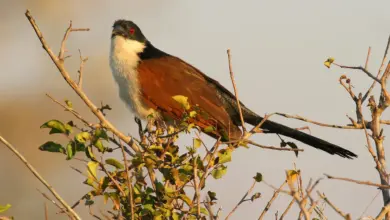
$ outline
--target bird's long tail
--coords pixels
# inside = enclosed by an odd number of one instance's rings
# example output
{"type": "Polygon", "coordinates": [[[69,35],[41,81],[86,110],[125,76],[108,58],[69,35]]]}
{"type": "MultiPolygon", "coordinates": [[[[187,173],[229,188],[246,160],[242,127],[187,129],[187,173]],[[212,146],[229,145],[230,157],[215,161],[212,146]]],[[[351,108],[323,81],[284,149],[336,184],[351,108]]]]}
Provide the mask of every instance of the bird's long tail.
{"type": "MultiPolygon", "coordinates": [[[[268,120],[261,126],[262,129],[266,129],[271,133],[275,133],[292,138],[311,146],[329,153],[333,155],[335,154],[345,158],[352,159],[358,156],[350,151],[328,142],[300,131],[272,121],[268,120]]],[[[255,114],[246,116],[244,116],[246,122],[254,126],[255,126],[263,120],[263,118],[255,114]]]]}

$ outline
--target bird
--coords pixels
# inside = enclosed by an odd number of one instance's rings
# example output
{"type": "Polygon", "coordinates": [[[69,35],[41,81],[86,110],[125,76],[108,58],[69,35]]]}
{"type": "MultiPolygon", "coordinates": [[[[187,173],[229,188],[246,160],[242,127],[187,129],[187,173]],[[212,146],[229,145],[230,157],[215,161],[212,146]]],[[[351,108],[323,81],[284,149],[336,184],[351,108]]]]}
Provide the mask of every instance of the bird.
{"type": "MultiPolygon", "coordinates": [[[[119,19],[115,21],[112,28],[109,62],[114,80],[118,86],[119,97],[139,119],[146,119],[150,116],[164,122],[170,123],[180,122],[187,111],[172,97],[179,96],[186,97],[189,104],[199,112],[193,119],[193,123],[209,136],[226,141],[240,140],[243,133],[240,115],[235,95],[217,81],[185,61],[173,55],[167,53],[154,46],[145,36],[137,24],[130,20],[119,19]]],[[[316,137],[270,120],[266,120],[261,127],[266,133],[274,133],[294,139],[320,150],[324,151],[332,155],[337,155],[345,158],[352,159],[358,157],[355,153],[316,137]]],[[[248,108],[240,100],[243,122],[255,126],[264,119],[248,108]]]]}

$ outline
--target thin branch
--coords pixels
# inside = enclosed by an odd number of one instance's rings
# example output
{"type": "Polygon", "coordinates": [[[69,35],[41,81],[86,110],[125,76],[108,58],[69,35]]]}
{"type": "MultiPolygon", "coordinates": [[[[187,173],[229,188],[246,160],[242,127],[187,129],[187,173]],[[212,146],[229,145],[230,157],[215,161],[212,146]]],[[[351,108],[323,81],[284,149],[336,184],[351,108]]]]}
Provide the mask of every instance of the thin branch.
{"type": "Polygon", "coordinates": [[[80,66],[78,71],[79,75],[78,80],[78,87],[81,88],[82,88],[82,78],[84,66],[85,63],[88,59],[88,57],[83,58],[81,54],[81,52],[79,49],[80,59],[80,66]]]}
{"type": "Polygon", "coordinates": [[[105,167],[103,163],[101,162],[99,162],[99,165],[101,169],[102,169],[114,184],[119,191],[122,195],[124,198],[126,195],[126,194],[122,188],[119,184],[112,176],[105,167]]]}
{"type": "Polygon", "coordinates": [[[45,220],[49,220],[48,213],[48,207],[46,202],[45,201],[44,206],[45,220]]]}
{"type": "MultiPolygon", "coordinates": [[[[200,187],[197,182],[198,181],[197,177],[198,179],[197,170],[198,172],[197,160],[197,156],[193,161],[193,167],[194,183],[195,196],[197,203],[197,218],[200,218],[200,200],[200,192],[199,187],[200,187]]],[[[195,202],[194,200],[193,202],[195,202]]]]}
{"type": "Polygon", "coordinates": [[[275,114],[282,116],[286,118],[291,118],[303,121],[314,124],[319,126],[326,127],[336,128],[343,129],[362,129],[361,127],[357,127],[353,125],[341,125],[327,124],[311,120],[298,115],[291,115],[283,113],[279,113],[279,112],[275,114]]]}
{"type": "Polygon", "coordinates": [[[390,189],[390,185],[385,185],[369,182],[371,181],[363,181],[351,179],[350,178],[338,177],[331,176],[327,174],[323,174],[329,179],[341,180],[344,181],[351,182],[363,185],[374,186],[383,189],[390,189]]]}
{"type": "Polygon", "coordinates": [[[240,118],[242,125],[242,126],[244,133],[246,132],[245,123],[244,119],[243,118],[242,110],[241,109],[241,105],[239,100],[238,93],[236,86],[236,84],[234,78],[233,69],[232,71],[231,54],[230,49],[227,50],[228,58],[229,68],[231,80],[233,85],[235,96],[237,104],[238,110],[239,110],[240,118]]]}
{"type": "Polygon", "coordinates": [[[285,186],[286,182],[285,180],[281,185],[278,190],[275,190],[273,195],[269,201],[268,202],[266,206],[263,210],[259,218],[258,218],[259,220],[263,219],[266,213],[269,209],[271,206],[273,202],[279,194],[280,190],[285,186]]]}
{"type": "Polygon", "coordinates": [[[265,149],[275,150],[280,151],[290,151],[299,152],[297,151],[301,152],[305,150],[301,149],[286,148],[267,146],[261,145],[250,140],[247,140],[247,144],[248,143],[255,146],[265,149]]]}
{"type": "Polygon", "coordinates": [[[229,219],[229,218],[237,209],[243,202],[247,201],[246,199],[247,195],[249,195],[253,189],[257,182],[255,179],[253,183],[251,186],[247,192],[246,192],[242,198],[234,208],[233,208],[225,219],[225,220],[229,219]]]}
{"type": "Polygon", "coordinates": [[[283,220],[285,216],[286,216],[288,212],[291,208],[295,201],[294,197],[290,202],[286,209],[282,214],[279,219],[279,220],[283,220]]]}
{"type": "Polygon", "coordinates": [[[371,47],[369,47],[368,50],[366,59],[365,66],[365,67],[363,68],[368,69],[368,65],[371,53],[371,47]]]}
{"type": "Polygon", "coordinates": [[[385,216],[389,213],[390,209],[390,204],[389,204],[385,206],[384,206],[381,211],[375,219],[376,220],[380,220],[384,219],[385,216]]]}
{"type": "Polygon", "coordinates": [[[18,157],[27,167],[41,183],[43,183],[46,187],[53,195],[65,208],[75,219],[80,220],[82,219],[79,216],[66,202],[55,190],[38,172],[25,158],[19,151],[6,140],[1,136],[0,137],[0,141],[18,157]]]}
{"type": "MultiPolygon", "coordinates": [[[[38,189],[37,190],[38,192],[42,194],[42,196],[56,206],[61,212],[61,213],[65,213],[69,217],[72,219],[74,219],[70,213],[68,212],[62,207],[54,200],[52,199],[47,195],[43,192],[38,189]]],[[[45,204],[46,206],[46,203],[45,204]]]]}
{"type": "Polygon", "coordinates": [[[341,68],[345,69],[349,69],[360,70],[364,72],[368,76],[377,82],[380,83],[380,80],[371,73],[366,69],[361,66],[349,66],[341,65],[334,63],[333,64],[341,68]]]}
{"type": "Polygon", "coordinates": [[[326,194],[320,193],[318,190],[317,193],[329,206],[331,206],[334,211],[335,211],[341,216],[345,219],[347,220],[351,220],[351,218],[350,214],[347,214],[342,211],[329,200],[325,195],[326,194]]]}
{"type": "MultiPolygon", "coordinates": [[[[113,132],[117,136],[130,146],[134,151],[139,152],[139,149],[132,140],[133,137],[127,136],[122,133],[117,129],[107,120],[103,114],[90,100],[86,95],[71,78],[64,65],[60,60],[61,57],[57,57],[50,48],[47,43],[37,25],[34,19],[28,9],[25,14],[27,18],[32,26],[44,49],[46,51],[61,74],[66,81],[89,108],[93,113],[101,122],[102,126],[113,132]]],[[[74,31],[82,31],[87,29],[74,29],[74,31]]],[[[63,47],[61,50],[65,50],[63,47]]]]}
{"type": "MultiPolygon", "coordinates": [[[[387,55],[390,44],[390,36],[389,36],[387,44],[382,61],[376,77],[378,78],[384,67],[385,62],[387,58],[387,55]]],[[[365,94],[362,99],[362,102],[364,102],[370,94],[372,90],[375,86],[376,85],[376,81],[374,81],[371,85],[370,87],[365,94]]]]}
{"type": "Polygon", "coordinates": [[[121,141],[120,142],[121,148],[124,162],[126,173],[126,180],[129,192],[129,200],[131,212],[131,220],[134,220],[134,206],[133,193],[133,189],[131,180],[132,178],[128,175],[131,175],[131,172],[129,172],[129,167],[127,161],[125,150],[123,145],[121,141]]]}

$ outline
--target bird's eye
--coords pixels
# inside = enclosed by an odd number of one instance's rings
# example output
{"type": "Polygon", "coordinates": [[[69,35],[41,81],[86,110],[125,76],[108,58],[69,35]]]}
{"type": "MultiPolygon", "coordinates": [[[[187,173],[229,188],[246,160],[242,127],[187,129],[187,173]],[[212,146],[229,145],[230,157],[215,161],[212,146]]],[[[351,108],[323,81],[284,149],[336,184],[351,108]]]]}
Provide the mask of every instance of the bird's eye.
{"type": "Polygon", "coordinates": [[[135,32],[135,29],[134,28],[130,28],[129,32],[132,36],[135,32]]]}

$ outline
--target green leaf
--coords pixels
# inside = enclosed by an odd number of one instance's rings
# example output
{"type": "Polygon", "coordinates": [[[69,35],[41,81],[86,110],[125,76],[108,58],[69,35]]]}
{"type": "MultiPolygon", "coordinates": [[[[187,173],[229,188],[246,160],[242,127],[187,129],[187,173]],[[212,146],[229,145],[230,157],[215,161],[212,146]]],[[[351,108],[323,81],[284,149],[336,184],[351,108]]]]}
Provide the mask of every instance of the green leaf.
{"type": "MultiPolygon", "coordinates": [[[[202,207],[200,209],[200,213],[204,214],[205,215],[209,215],[209,213],[206,208],[202,207]]],[[[194,206],[190,211],[191,214],[196,214],[197,212],[197,206],[194,206]]]]}
{"type": "Polygon", "coordinates": [[[97,128],[94,132],[94,136],[97,138],[101,138],[105,140],[108,140],[108,136],[105,130],[101,129],[102,128],[97,128]]]}
{"type": "Polygon", "coordinates": [[[73,107],[73,106],[72,102],[66,99],[65,102],[68,108],[69,107],[71,110],[73,107]]]}
{"type": "Polygon", "coordinates": [[[75,136],[75,140],[80,143],[87,143],[85,142],[91,139],[91,137],[90,133],[86,132],[81,132],[79,133],[75,136]]]}
{"type": "Polygon", "coordinates": [[[76,146],[74,142],[69,142],[66,148],[66,150],[67,158],[65,159],[69,160],[73,158],[75,156],[76,152],[76,146]]]}
{"type": "Polygon", "coordinates": [[[192,200],[185,194],[180,194],[179,197],[181,199],[189,206],[193,205],[192,204],[192,200]]]}
{"type": "Polygon", "coordinates": [[[94,146],[98,149],[99,152],[105,152],[106,148],[106,146],[105,148],[101,140],[97,140],[94,142],[94,146]]]}
{"type": "Polygon", "coordinates": [[[85,151],[86,148],[84,144],[80,143],[76,143],[76,152],[85,151]]]}
{"type": "Polygon", "coordinates": [[[257,199],[261,197],[261,193],[258,192],[256,193],[253,195],[252,194],[251,200],[252,202],[257,199]]]}
{"type": "Polygon", "coordinates": [[[154,145],[154,144],[150,146],[149,149],[152,150],[156,150],[163,151],[164,150],[162,146],[160,145],[154,145]]]}
{"type": "Polygon", "coordinates": [[[92,186],[93,183],[96,179],[97,181],[97,168],[99,164],[98,162],[90,161],[89,163],[88,161],[87,167],[88,175],[88,179],[86,181],[87,184],[92,186]]]}
{"type": "Polygon", "coordinates": [[[67,134],[69,134],[73,132],[73,125],[74,127],[73,121],[69,121],[69,122],[65,124],[65,128],[67,132],[67,134]]]}
{"type": "Polygon", "coordinates": [[[211,191],[208,191],[207,193],[211,201],[217,200],[216,195],[216,193],[211,191]]]}
{"type": "Polygon", "coordinates": [[[252,177],[254,178],[256,182],[261,182],[263,179],[263,177],[261,173],[256,173],[256,176],[252,177]]]}
{"type": "Polygon", "coordinates": [[[112,166],[113,166],[118,169],[123,169],[124,167],[124,165],[122,164],[117,160],[113,158],[109,158],[105,160],[106,163],[112,166]]]}
{"type": "Polygon", "coordinates": [[[201,146],[202,142],[199,138],[194,138],[193,141],[193,147],[195,148],[199,148],[201,146]]]}
{"type": "Polygon", "coordinates": [[[177,102],[186,110],[190,109],[190,105],[188,101],[188,97],[186,97],[181,95],[178,95],[171,97],[177,102]]]}
{"type": "Polygon", "coordinates": [[[49,141],[47,142],[39,147],[39,148],[41,151],[56,152],[65,153],[65,148],[63,147],[59,144],[52,141],[49,141]]]}
{"type": "Polygon", "coordinates": [[[172,219],[175,220],[180,220],[180,216],[177,212],[173,212],[172,215],[172,219]]]}
{"type": "MultiPolygon", "coordinates": [[[[298,149],[297,145],[295,143],[291,142],[287,142],[285,143],[293,149],[298,149]]],[[[294,152],[296,156],[297,158],[298,156],[299,151],[294,151],[294,152]]]]}
{"type": "Polygon", "coordinates": [[[1,205],[0,206],[0,213],[7,211],[11,206],[10,204],[6,204],[5,206],[1,205]]]}
{"type": "Polygon", "coordinates": [[[213,169],[211,173],[212,175],[215,179],[219,179],[226,174],[227,170],[227,167],[223,165],[222,165],[218,167],[214,169],[213,169]]]}
{"type": "Polygon", "coordinates": [[[214,126],[209,126],[205,128],[204,131],[204,132],[208,133],[213,132],[216,130],[214,126]]]}
{"type": "Polygon", "coordinates": [[[92,148],[93,147],[89,146],[85,149],[86,156],[90,159],[94,161],[96,161],[96,159],[93,153],[92,148]]]}
{"type": "Polygon", "coordinates": [[[232,161],[231,160],[232,149],[228,148],[227,149],[223,149],[218,152],[218,155],[219,159],[218,163],[222,164],[228,162],[232,161]]]}
{"type": "Polygon", "coordinates": [[[68,134],[64,124],[61,122],[57,120],[51,120],[47,122],[40,126],[40,128],[51,128],[49,134],[53,134],[58,133],[68,134]]]}

